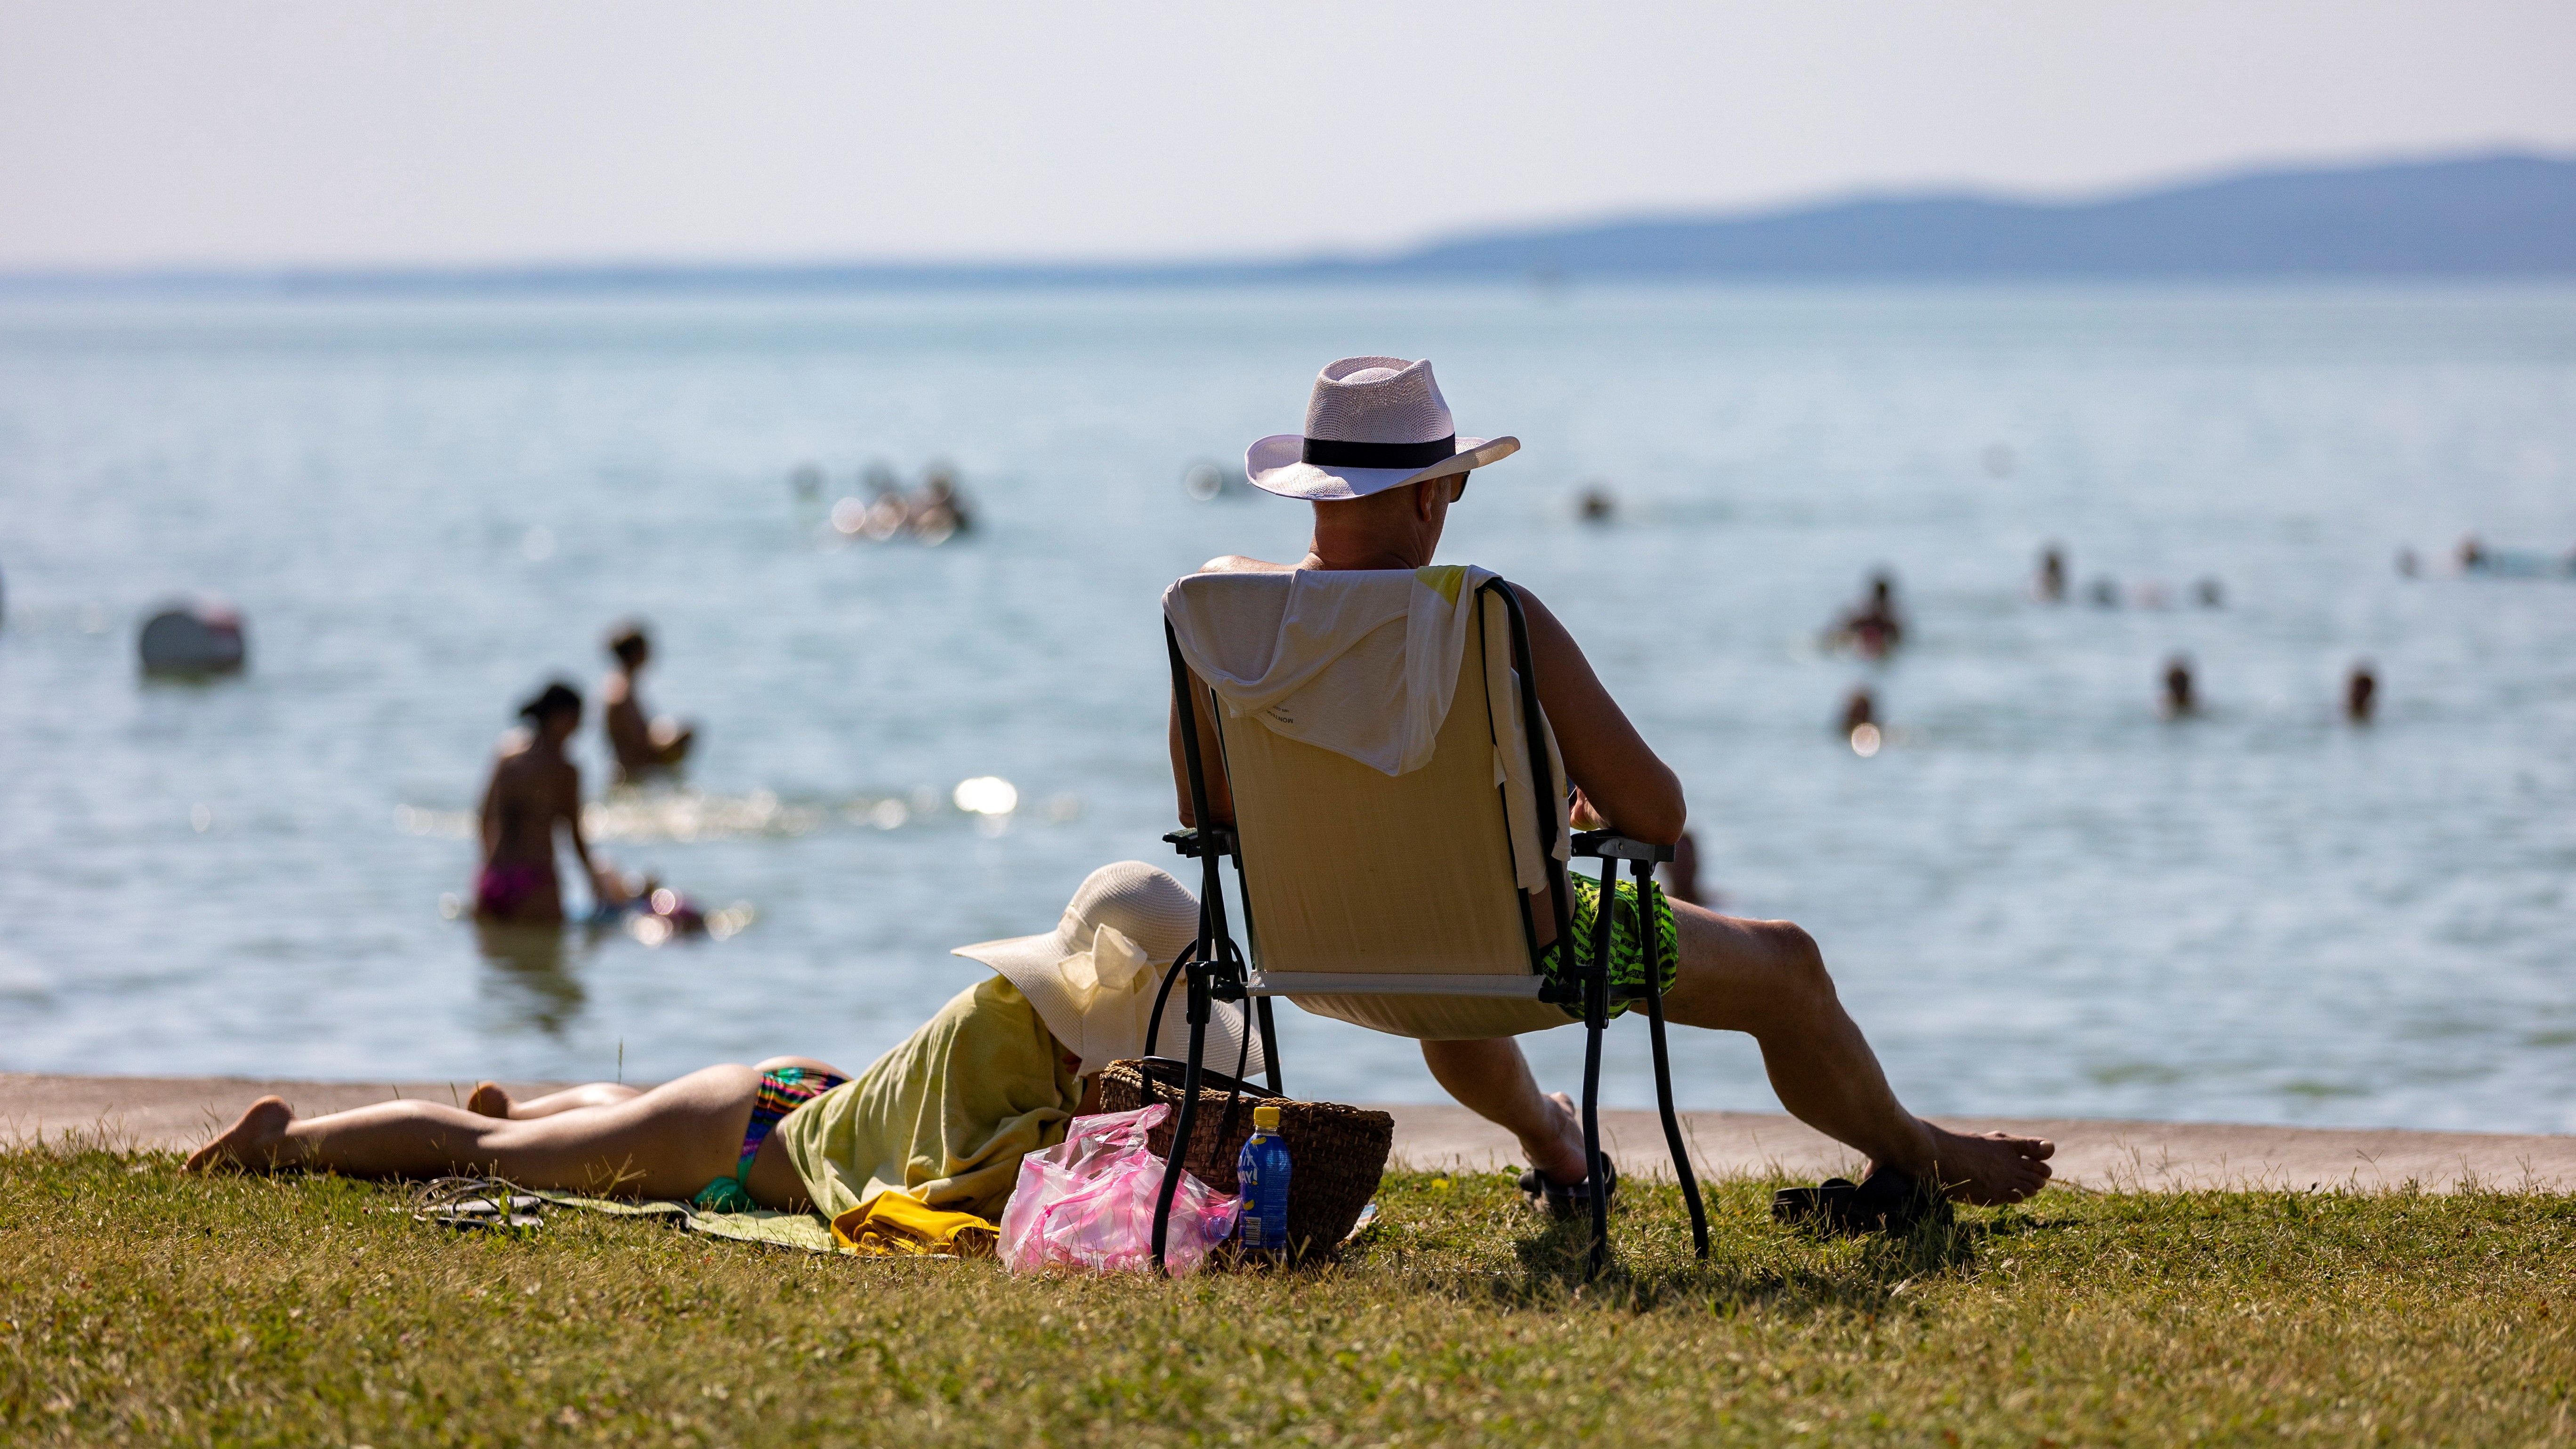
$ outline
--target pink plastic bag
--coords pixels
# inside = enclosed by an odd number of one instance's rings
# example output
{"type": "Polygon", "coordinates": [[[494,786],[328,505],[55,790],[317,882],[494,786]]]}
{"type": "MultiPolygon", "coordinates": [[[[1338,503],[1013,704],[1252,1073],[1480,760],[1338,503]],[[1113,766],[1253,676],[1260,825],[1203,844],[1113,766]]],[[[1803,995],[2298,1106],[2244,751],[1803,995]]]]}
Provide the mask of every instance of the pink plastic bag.
{"type": "MultiPolygon", "coordinates": [[[[1148,1147],[1148,1133],[1173,1111],[1169,1104],[1156,1103],[1137,1110],[1075,1118],[1064,1143],[1023,1158],[1017,1184],[1000,1223],[1000,1257],[1015,1274],[1059,1264],[1103,1273],[1151,1268],[1153,1217],[1166,1163],[1148,1147]]],[[[1174,1277],[1194,1272],[1210,1248],[1232,1234],[1239,1200],[1214,1190],[1184,1169],[1175,1192],[1167,1233],[1166,1266],[1174,1277]]]]}

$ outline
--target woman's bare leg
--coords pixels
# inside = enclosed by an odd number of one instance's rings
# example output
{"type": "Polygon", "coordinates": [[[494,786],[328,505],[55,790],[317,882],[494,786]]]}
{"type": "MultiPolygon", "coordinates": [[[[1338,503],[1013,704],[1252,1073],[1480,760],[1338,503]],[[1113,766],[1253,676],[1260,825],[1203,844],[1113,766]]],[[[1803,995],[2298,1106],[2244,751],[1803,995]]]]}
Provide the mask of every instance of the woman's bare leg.
{"type": "MultiPolygon", "coordinates": [[[[570,1088],[523,1102],[514,1101],[498,1084],[487,1080],[477,1084],[465,1102],[466,1109],[482,1116],[529,1120],[581,1108],[615,1105],[642,1095],[646,1089],[614,1083],[593,1083],[570,1088]]],[[[839,1069],[811,1058],[784,1056],[763,1060],[753,1070],[763,1073],[791,1066],[823,1071],[846,1077],[839,1069]]]]}
{"type": "Polygon", "coordinates": [[[581,1108],[615,1105],[644,1094],[645,1089],[621,1084],[593,1083],[567,1089],[518,1103],[493,1081],[479,1082],[465,1102],[466,1110],[488,1117],[529,1120],[581,1108]]]}
{"type": "Polygon", "coordinates": [[[574,1108],[531,1120],[504,1119],[418,1100],[388,1102],[299,1121],[280,1098],[263,1098],[229,1130],[188,1159],[191,1171],[231,1164],[256,1170],[294,1165],[365,1177],[428,1177],[451,1173],[491,1173],[528,1186],[633,1196],[688,1198],[714,1178],[734,1172],[760,1075],[754,1067],[714,1066],[616,1103],[574,1108]]]}

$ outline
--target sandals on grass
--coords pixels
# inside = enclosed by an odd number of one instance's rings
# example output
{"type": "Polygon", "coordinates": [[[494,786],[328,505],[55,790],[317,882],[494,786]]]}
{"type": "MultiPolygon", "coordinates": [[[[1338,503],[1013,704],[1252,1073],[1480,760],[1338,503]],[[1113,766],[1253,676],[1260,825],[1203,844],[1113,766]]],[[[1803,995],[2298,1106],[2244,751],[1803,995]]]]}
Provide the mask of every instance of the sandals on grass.
{"type": "MultiPolygon", "coordinates": [[[[1561,1185],[1550,1181],[1541,1170],[1533,1167],[1519,1177],[1518,1187],[1533,1207],[1542,1207],[1549,1217],[1558,1220],[1588,1219],[1590,1211],[1589,1180],[1561,1185]]],[[[1597,1154],[1595,1160],[1604,1185],[1605,1202],[1615,1203],[1618,1180],[1617,1170],[1605,1154],[1597,1154]]]]}
{"type": "Polygon", "coordinates": [[[414,1191],[414,1219],[457,1230],[494,1229],[526,1230],[541,1227],[543,1203],[536,1197],[518,1192],[504,1180],[493,1178],[451,1177],[432,1180],[414,1191]]]}
{"type": "Polygon", "coordinates": [[[1946,1225],[1953,1220],[1951,1203],[1915,1179],[1893,1168],[1879,1167],[1857,1184],[1841,1178],[1828,1179],[1817,1187],[1780,1189],[1774,1196],[1772,1212],[1776,1221],[1838,1235],[1855,1236],[1877,1231],[1901,1236],[1926,1223],[1946,1225]]]}

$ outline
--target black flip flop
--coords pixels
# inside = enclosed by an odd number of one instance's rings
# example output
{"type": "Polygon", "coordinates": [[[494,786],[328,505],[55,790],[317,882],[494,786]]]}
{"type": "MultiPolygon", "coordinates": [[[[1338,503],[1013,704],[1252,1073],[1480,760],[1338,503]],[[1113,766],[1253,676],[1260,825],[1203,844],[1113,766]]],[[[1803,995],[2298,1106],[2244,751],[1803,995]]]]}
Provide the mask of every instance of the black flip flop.
{"type": "MultiPolygon", "coordinates": [[[[1543,1207],[1550,1218],[1560,1220],[1588,1219],[1590,1211],[1590,1179],[1564,1186],[1553,1182],[1534,1166],[1518,1179],[1519,1189],[1533,1206],[1543,1207]]],[[[1614,1164],[1603,1154],[1596,1154],[1596,1163],[1603,1180],[1605,1202],[1614,1203],[1618,1184],[1618,1175],[1614,1164]]]]}
{"type": "Polygon", "coordinates": [[[1845,1237],[1874,1232],[1903,1235],[1926,1223],[1946,1225],[1954,1218],[1951,1203],[1915,1179],[1893,1168],[1879,1167],[1857,1184],[1841,1178],[1828,1179],[1817,1187],[1780,1189],[1775,1195],[1771,1211],[1776,1221],[1845,1237]]]}

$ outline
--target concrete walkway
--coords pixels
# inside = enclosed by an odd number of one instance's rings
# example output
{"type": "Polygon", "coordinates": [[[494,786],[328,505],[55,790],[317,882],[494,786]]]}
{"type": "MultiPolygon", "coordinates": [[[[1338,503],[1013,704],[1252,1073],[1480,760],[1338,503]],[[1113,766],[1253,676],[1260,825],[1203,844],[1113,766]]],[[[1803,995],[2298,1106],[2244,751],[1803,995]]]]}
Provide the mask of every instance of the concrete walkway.
{"type": "MultiPolygon", "coordinates": [[[[1943,1124],[1962,1130],[2006,1130],[2055,1140],[2060,1180],[2091,1188],[2161,1190],[2212,1187],[2327,1188],[2452,1190],[2466,1181],[2497,1188],[2576,1192],[2576,1137],[2039,1119],[1949,1119],[1943,1124]]],[[[307,1116],[401,1096],[457,1104],[472,1084],[266,1082],[226,1078],[87,1077],[0,1073],[0,1141],[92,1132],[121,1147],[181,1149],[196,1146],[261,1094],[278,1093],[307,1116]]],[[[1784,1115],[1689,1111],[1682,1116],[1695,1163],[1705,1177],[1784,1174],[1806,1180],[1849,1171],[1856,1163],[1852,1153],[1784,1115]]],[[[1423,1169],[1492,1170],[1517,1161],[1517,1147],[1507,1135],[1456,1106],[1393,1106],[1397,1160],[1423,1169]]],[[[1614,1111],[1602,1114],[1611,1154],[1630,1175],[1671,1172],[1660,1125],[1652,1112],[1614,1111]]],[[[540,1093],[560,1084],[510,1083],[514,1096],[540,1093]]]]}

